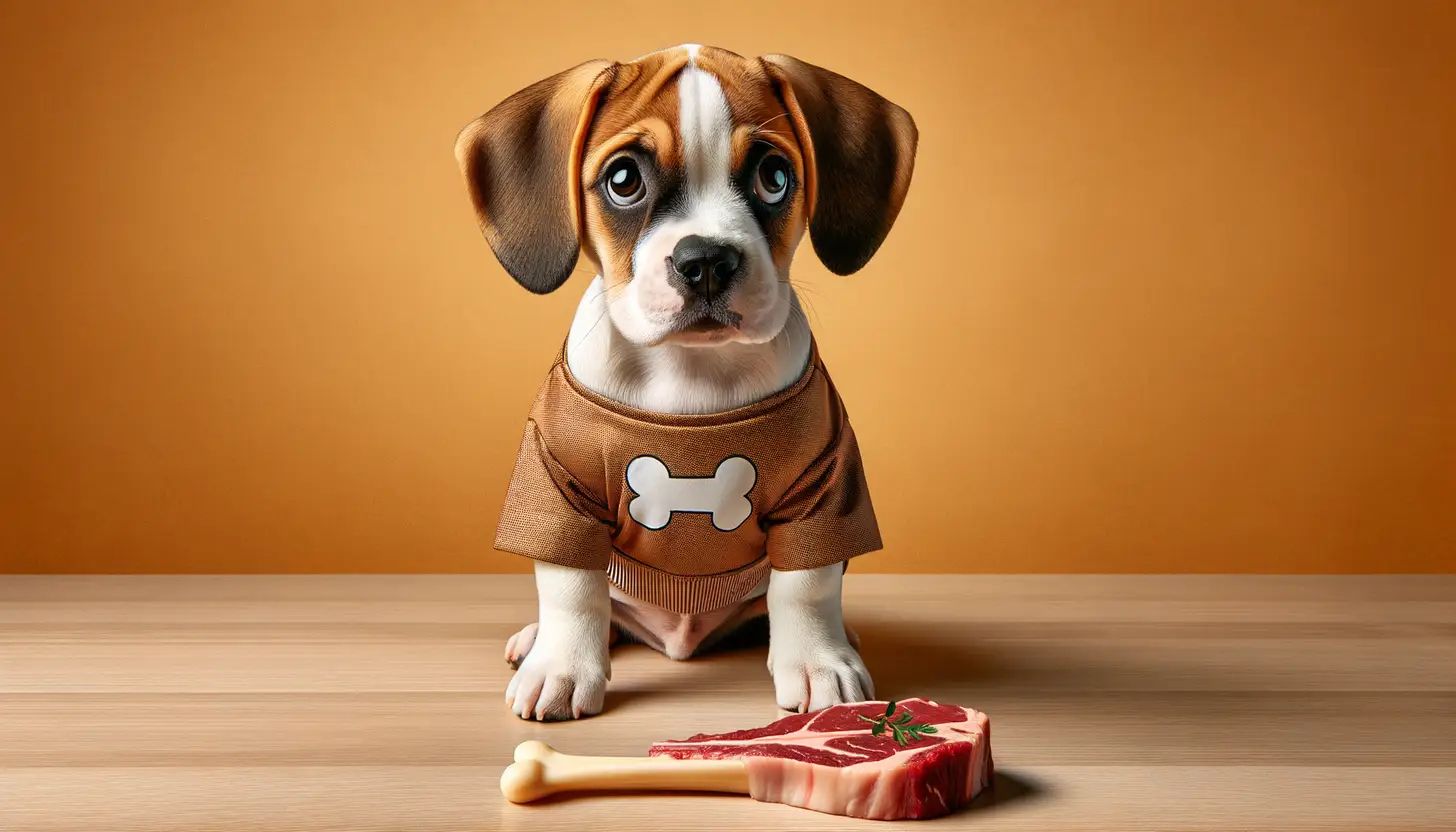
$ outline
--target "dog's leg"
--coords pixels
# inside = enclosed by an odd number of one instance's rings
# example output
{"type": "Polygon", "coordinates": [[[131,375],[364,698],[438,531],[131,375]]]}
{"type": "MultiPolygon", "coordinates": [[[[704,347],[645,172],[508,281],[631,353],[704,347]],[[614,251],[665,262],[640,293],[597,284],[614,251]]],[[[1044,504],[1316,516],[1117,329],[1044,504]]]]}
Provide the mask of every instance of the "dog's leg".
{"type": "Polygon", "coordinates": [[[841,597],[843,564],[833,564],[819,569],[771,572],[768,594],[770,641],[768,666],[774,680],[777,703],[781,708],[798,712],[817,711],[836,704],[866,700],[874,697],[873,683],[857,651],[851,646],[842,617],[841,597]]]}
{"type": "MultiPolygon", "coordinates": [[[[514,669],[518,669],[534,644],[539,627],[538,622],[532,622],[510,637],[507,642],[505,650],[505,660],[514,669]]],[[[609,647],[617,646],[621,639],[621,633],[617,624],[612,622],[609,632],[608,643],[609,647]]],[[[857,647],[857,640],[851,631],[851,643],[857,647]]]]}
{"type": "Polygon", "coordinates": [[[577,718],[601,712],[606,683],[610,678],[609,642],[611,608],[606,572],[570,568],[539,562],[535,566],[540,618],[526,648],[520,646],[530,627],[517,634],[515,648],[526,655],[506,689],[505,701],[520,718],[547,721],[577,718]]]}

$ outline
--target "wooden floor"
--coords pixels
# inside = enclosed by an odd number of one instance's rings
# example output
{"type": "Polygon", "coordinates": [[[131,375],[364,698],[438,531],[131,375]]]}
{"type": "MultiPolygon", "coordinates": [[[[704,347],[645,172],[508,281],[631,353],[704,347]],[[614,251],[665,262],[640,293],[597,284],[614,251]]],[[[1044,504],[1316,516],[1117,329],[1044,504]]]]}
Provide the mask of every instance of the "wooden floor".
{"type": "MultiPolygon", "coordinates": [[[[534,591],[526,576],[414,577],[0,577],[0,830],[180,830],[731,830],[873,829],[882,826],[729,796],[590,796],[529,806],[503,805],[496,780],[517,742],[537,737],[569,753],[639,755],[653,740],[757,725],[778,717],[761,646],[678,664],[637,646],[616,651],[606,714],[580,723],[526,724],[507,713],[501,696],[510,671],[500,657],[505,636],[533,618],[534,591]]],[[[1456,830],[1456,577],[1319,578],[878,576],[850,573],[845,604],[882,697],[924,696],[979,708],[991,715],[998,782],[992,797],[932,828],[987,830],[1137,829],[1456,830]]]]}

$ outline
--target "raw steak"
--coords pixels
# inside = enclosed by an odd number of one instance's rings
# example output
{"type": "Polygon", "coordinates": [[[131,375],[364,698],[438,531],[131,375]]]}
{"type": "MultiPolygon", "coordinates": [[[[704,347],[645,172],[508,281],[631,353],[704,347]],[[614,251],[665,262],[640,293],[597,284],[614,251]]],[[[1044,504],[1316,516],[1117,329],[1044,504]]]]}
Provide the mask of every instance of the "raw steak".
{"type": "Polygon", "coordinates": [[[909,710],[915,723],[935,725],[937,732],[901,746],[887,733],[875,737],[861,715],[874,719],[884,715],[887,702],[869,702],[839,705],[816,713],[791,715],[764,727],[719,734],[698,734],[687,739],[654,743],[648,754],[683,759],[741,759],[748,769],[751,797],[761,801],[783,803],[833,814],[881,820],[934,818],[964,806],[992,782],[993,767],[989,743],[989,719],[984,713],[922,699],[899,701],[895,715],[909,710]]]}

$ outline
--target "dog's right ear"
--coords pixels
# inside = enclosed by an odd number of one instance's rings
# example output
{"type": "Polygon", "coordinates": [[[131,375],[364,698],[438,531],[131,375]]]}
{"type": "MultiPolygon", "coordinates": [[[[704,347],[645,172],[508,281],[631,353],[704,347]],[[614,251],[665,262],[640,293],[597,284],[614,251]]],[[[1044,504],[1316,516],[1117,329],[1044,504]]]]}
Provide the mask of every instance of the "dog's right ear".
{"type": "Polygon", "coordinates": [[[568,280],[580,253],[582,216],[580,170],[586,136],[602,91],[612,80],[616,63],[594,59],[538,82],[511,96],[464,128],[456,140],[455,151],[484,235],[500,263],[517,282],[535,294],[553,292],[568,280]]]}
{"type": "Polygon", "coordinates": [[[759,59],[788,111],[790,122],[804,152],[810,237],[817,255],[830,271],[841,276],[855,273],[871,259],[887,236],[905,200],[913,172],[919,133],[909,113],[866,87],[846,77],[786,55],[768,55],[759,59]]]}

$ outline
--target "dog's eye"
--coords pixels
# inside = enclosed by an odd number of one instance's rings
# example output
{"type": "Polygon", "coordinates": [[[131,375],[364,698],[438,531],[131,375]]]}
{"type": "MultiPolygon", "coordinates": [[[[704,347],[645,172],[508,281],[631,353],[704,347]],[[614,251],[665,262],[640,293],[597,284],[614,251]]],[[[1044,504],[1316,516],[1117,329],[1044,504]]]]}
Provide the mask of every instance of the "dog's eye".
{"type": "Polygon", "coordinates": [[[792,172],[789,161],[783,156],[776,153],[771,153],[763,158],[759,165],[755,180],[755,192],[759,199],[770,205],[777,204],[783,200],[788,191],[792,176],[792,172]]]}
{"type": "Polygon", "coordinates": [[[629,157],[623,157],[614,161],[608,166],[605,176],[606,190],[611,201],[618,206],[625,207],[636,203],[641,199],[645,191],[641,174],[636,161],[629,157]]]}

